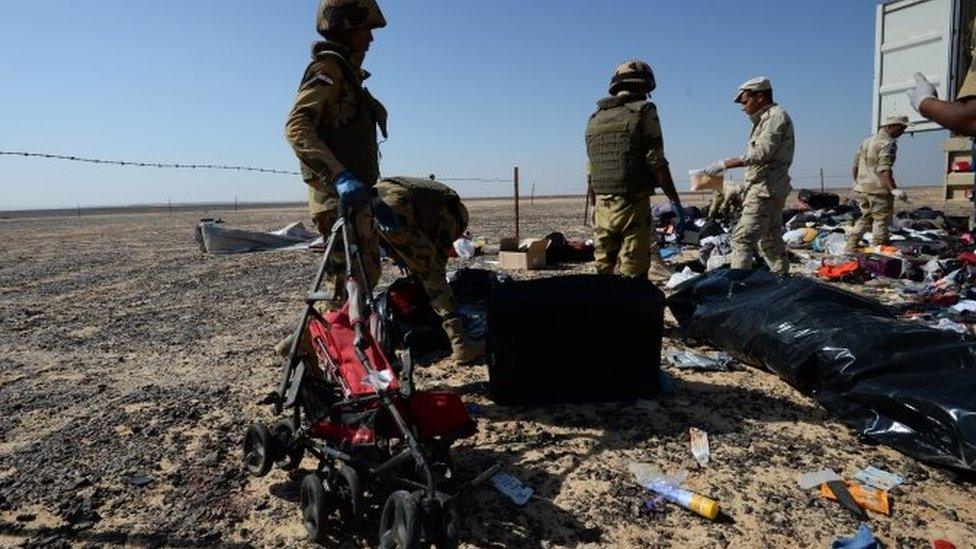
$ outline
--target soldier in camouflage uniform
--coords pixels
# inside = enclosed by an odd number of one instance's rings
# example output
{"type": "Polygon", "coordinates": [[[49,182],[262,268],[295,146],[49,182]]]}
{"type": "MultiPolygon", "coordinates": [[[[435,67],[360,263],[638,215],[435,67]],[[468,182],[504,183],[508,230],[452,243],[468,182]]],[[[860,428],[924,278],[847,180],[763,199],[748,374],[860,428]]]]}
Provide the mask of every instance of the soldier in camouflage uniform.
{"type": "MultiPolygon", "coordinates": [[[[386,138],[386,110],[362,84],[369,74],[361,68],[373,37],[372,30],[386,26],[386,21],[375,0],[321,0],[317,10],[317,31],[327,40],[313,44],[311,61],[302,78],[293,107],[286,122],[285,135],[298,157],[304,180],[308,187],[308,202],[313,221],[320,233],[327,237],[339,216],[340,199],[351,217],[359,241],[365,274],[371,288],[377,284],[381,275],[379,240],[369,208],[373,187],[379,178],[379,156],[377,126],[386,138]]],[[[344,256],[341,247],[334,252],[330,270],[338,296],[344,295],[344,256]]],[[[292,343],[292,335],[275,345],[275,352],[286,357],[292,343]]],[[[306,354],[313,357],[307,338],[303,338],[306,354]]],[[[334,308],[341,303],[329,303],[334,308]]]]}
{"type": "Polygon", "coordinates": [[[419,278],[427,292],[433,308],[443,320],[443,326],[451,342],[454,359],[461,364],[470,363],[484,356],[485,350],[484,341],[473,341],[466,336],[462,319],[457,312],[457,303],[446,276],[446,265],[455,240],[461,236],[467,228],[469,218],[467,210],[454,190],[438,182],[427,179],[396,177],[383,179],[376,186],[379,201],[374,208],[383,239],[394,256],[415,275],[419,278]]]}
{"type": "Polygon", "coordinates": [[[772,271],[784,275],[789,273],[789,262],[782,236],[782,213],[791,190],[789,170],[793,161],[795,145],[793,125],[788,113],[773,101],[773,93],[770,81],[764,77],[758,77],[747,81],[740,86],[734,98],[754,124],[745,156],[723,160],[710,165],[704,172],[715,177],[728,169],[745,167],[746,190],[741,217],[731,237],[732,252],[731,267],[741,269],[751,269],[757,247],[772,271]]]}
{"type": "Polygon", "coordinates": [[[854,159],[852,174],[854,180],[853,197],[860,209],[862,215],[855,223],[846,243],[845,250],[850,253],[854,252],[862,236],[868,229],[872,229],[875,245],[887,245],[889,241],[889,229],[893,219],[895,196],[904,196],[904,191],[897,189],[893,174],[893,168],[897,155],[897,140],[907,129],[908,117],[888,117],[878,133],[862,142],[854,159]]]}
{"type": "MultiPolygon", "coordinates": [[[[287,120],[285,133],[300,162],[304,180],[308,186],[309,206],[314,223],[322,235],[328,235],[339,214],[339,200],[343,202],[352,216],[363,254],[366,275],[371,287],[375,286],[381,275],[378,238],[369,211],[371,192],[380,175],[377,127],[386,138],[386,110],[362,84],[369,74],[361,68],[373,36],[373,29],[385,27],[386,22],[375,0],[322,0],[317,11],[317,30],[327,40],[313,44],[311,61],[303,76],[293,108],[287,120]]],[[[341,260],[330,269],[335,276],[343,270],[341,260]]]]}
{"type": "Polygon", "coordinates": [[[675,187],[664,151],[664,142],[656,107],[647,97],[657,87],[651,67],[642,61],[632,60],[617,67],[612,78],[608,97],[598,102],[598,109],[590,118],[586,132],[586,143],[590,169],[589,182],[595,202],[595,261],[597,274],[613,274],[616,269],[621,275],[631,277],[646,277],[653,261],[655,275],[665,275],[669,270],[661,259],[656,243],[655,232],[650,209],[650,199],[655,187],[662,187],[678,217],[680,227],[684,225],[686,216],[675,187]]]}

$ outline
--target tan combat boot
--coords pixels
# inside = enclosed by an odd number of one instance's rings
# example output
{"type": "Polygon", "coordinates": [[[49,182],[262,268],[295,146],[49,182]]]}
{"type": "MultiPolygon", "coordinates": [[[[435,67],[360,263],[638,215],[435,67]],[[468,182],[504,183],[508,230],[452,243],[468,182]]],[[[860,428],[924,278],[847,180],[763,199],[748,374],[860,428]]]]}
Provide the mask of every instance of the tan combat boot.
{"type": "Polygon", "coordinates": [[[674,273],[668,264],[665,263],[659,253],[655,252],[651,254],[649,276],[650,279],[669,279],[674,273]]]}
{"type": "Polygon", "coordinates": [[[452,356],[458,364],[469,364],[485,356],[485,346],[484,341],[475,341],[468,338],[464,330],[463,319],[456,317],[447,319],[443,323],[443,327],[448,336],[451,343],[452,351],[452,356]]]}
{"type": "Polygon", "coordinates": [[[282,358],[287,358],[293,342],[294,340],[294,334],[290,334],[275,345],[274,350],[277,355],[282,358]]]}

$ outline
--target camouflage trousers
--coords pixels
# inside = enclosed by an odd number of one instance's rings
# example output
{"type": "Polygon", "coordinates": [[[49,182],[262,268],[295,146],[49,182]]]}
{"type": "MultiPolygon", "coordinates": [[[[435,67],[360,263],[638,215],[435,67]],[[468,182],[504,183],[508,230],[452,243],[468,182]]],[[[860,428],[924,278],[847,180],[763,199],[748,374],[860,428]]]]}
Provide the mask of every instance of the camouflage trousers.
{"type": "Polygon", "coordinates": [[[407,188],[397,185],[390,185],[382,195],[384,202],[388,204],[396,215],[402,227],[392,230],[383,232],[382,236],[399,262],[420,279],[435,311],[442,319],[456,315],[457,303],[446,276],[447,250],[461,234],[460,222],[455,214],[445,209],[440,211],[436,219],[423,222],[416,217],[418,209],[414,207],[413,196],[407,188]],[[419,228],[423,226],[436,227],[435,234],[429,234],[419,228]]]}
{"type": "MultiPolygon", "coordinates": [[[[379,246],[379,236],[374,226],[372,215],[367,211],[356,213],[353,224],[361,252],[365,274],[370,287],[374,289],[379,281],[382,273],[379,246]]],[[[338,206],[333,209],[325,209],[313,215],[313,220],[316,227],[327,241],[334,225],[338,218],[338,206]]],[[[336,281],[344,281],[345,267],[345,256],[343,240],[336,240],[336,250],[332,254],[328,272],[334,276],[336,281]]]]}
{"type": "Polygon", "coordinates": [[[748,189],[743,200],[742,213],[730,239],[732,251],[731,258],[731,267],[738,269],[752,269],[754,255],[757,250],[769,266],[772,272],[780,274],[789,274],[789,264],[785,244],[782,237],[782,214],[791,188],[787,185],[782,188],[772,188],[763,184],[753,184],[748,189]]]}
{"type": "Polygon", "coordinates": [[[894,197],[889,193],[885,195],[871,194],[860,192],[854,192],[853,197],[861,211],[861,217],[855,222],[846,242],[846,251],[854,251],[859,243],[863,234],[871,228],[875,245],[884,245],[889,243],[889,229],[893,221],[894,207],[894,197]]]}
{"type": "Polygon", "coordinates": [[[628,195],[598,195],[596,201],[595,222],[596,226],[594,238],[595,248],[595,268],[597,274],[614,274],[616,269],[621,275],[631,277],[646,277],[650,268],[652,249],[656,252],[657,247],[654,223],[650,207],[650,192],[628,195]]]}

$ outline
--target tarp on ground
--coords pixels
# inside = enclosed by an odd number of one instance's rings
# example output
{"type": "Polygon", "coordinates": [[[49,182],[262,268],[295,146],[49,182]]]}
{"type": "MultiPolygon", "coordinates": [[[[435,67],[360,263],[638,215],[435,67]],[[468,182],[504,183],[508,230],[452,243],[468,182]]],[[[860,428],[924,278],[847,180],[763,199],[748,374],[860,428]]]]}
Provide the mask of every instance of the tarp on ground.
{"type": "Polygon", "coordinates": [[[202,238],[205,251],[211,254],[233,254],[277,250],[300,250],[307,249],[321,239],[318,235],[310,231],[300,222],[295,222],[277,231],[265,232],[228,228],[224,224],[209,222],[199,223],[198,229],[202,238]]]}
{"type": "Polygon", "coordinates": [[[804,393],[810,395],[859,435],[893,448],[922,461],[967,472],[976,472],[976,343],[955,333],[932,329],[920,324],[899,320],[882,304],[809,279],[796,277],[781,279],[768,272],[721,270],[683,284],[668,302],[685,335],[708,343],[747,363],[767,368],[804,393]]]}

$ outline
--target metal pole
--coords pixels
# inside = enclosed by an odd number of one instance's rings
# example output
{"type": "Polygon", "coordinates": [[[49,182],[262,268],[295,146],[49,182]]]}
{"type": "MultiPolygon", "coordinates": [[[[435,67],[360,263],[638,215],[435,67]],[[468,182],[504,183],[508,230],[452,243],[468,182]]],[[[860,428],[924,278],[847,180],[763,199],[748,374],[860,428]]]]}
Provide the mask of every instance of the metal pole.
{"type": "Polygon", "coordinates": [[[532,183],[531,192],[530,203],[533,207],[534,206],[535,186],[535,182],[532,183]]]}
{"type": "Polygon", "coordinates": [[[77,213],[78,218],[81,218],[81,212],[80,203],[76,203],[77,213]]]}
{"type": "Polygon", "coordinates": [[[824,179],[824,173],[823,168],[820,168],[819,172],[820,176],[820,180],[821,192],[823,193],[825,192],[824,179]]]}
{"type": "Polygon", "coordinates": [[[516,246],[520,241],[520,233],[519,194],[519,167],[514,167],[514,194],[515,234],[516,246]]]}

